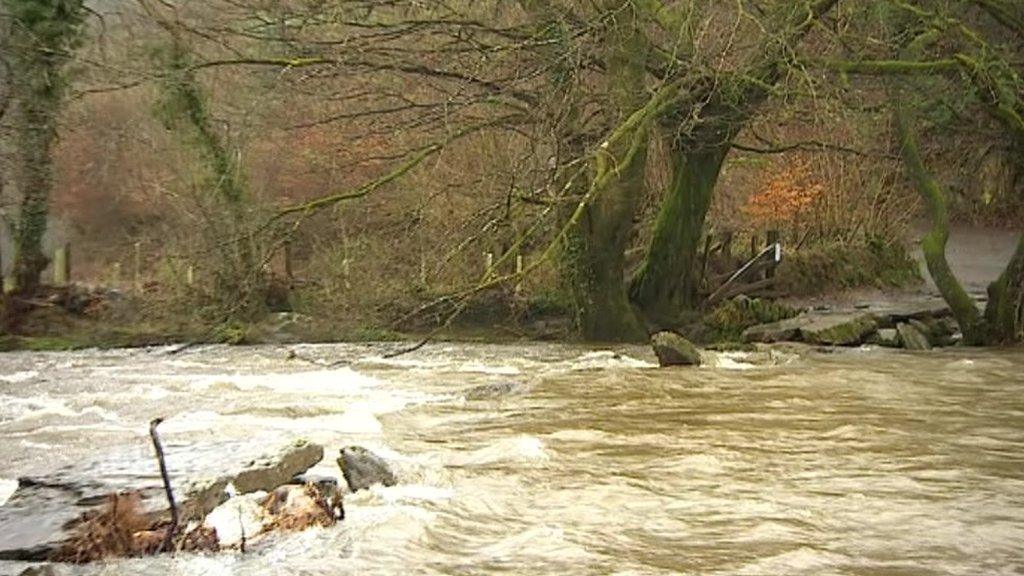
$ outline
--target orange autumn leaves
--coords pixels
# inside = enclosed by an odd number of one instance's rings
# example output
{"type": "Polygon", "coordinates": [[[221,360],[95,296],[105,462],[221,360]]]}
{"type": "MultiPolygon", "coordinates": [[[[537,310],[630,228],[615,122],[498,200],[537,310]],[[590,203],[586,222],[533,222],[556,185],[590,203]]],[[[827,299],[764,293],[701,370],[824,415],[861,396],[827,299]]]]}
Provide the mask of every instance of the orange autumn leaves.
{"type": "Polygon", "coordinates": [[[768,171],[763,182],[743,207],[742,211],[754,228],[789,225],[799,221],[826,192],[825,184],[816,176],[809,161],[802,159],[794,159],[779,168],[768,171]]]}

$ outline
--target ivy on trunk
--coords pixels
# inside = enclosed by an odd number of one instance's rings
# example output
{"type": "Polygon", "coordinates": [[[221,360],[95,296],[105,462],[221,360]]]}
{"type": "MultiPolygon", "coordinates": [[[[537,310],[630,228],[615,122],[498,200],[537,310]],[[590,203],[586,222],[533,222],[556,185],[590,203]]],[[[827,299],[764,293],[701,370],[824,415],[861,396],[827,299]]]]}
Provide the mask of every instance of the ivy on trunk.
{"type": "Polygon", "coordinates": [[[12,85],[15,158],[14,182],[21,197],[20,208],[14,232],[14,278],[18,290],[27,293],[35,291],[39,284],[41,274],[49,262],[43,251],[43,238],[46,232],[53,181],[53,152],[57,139],[57,122],[64,100],[66,81],[65,66],[73,49],[77,46],[85,11],[82,0],[0,0],[0,5],[8,13],[11,23],[8,45],[10,73],[12,85]]]}

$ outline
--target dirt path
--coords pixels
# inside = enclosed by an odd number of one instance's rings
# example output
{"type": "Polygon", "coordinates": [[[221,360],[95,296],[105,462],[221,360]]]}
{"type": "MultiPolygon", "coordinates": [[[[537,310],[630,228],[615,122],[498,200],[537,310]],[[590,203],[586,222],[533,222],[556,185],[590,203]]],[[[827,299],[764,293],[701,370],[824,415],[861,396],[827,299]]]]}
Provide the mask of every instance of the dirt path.
{"type": "MultiPolygon", "coordinates": [[[[952,230],[947,250],[947,258],[952,268],[968,292],[976,296],[985,296],[988,284],[998,278],[1013,255],[1020,233],[1016,231],[999,229],[972,227],[957,227],[952,230]]],[[[921,264],[922,275],[926,280],[927,289],[937,294],[937,290],[927,271],[919,245],[919,240],[926,230],[922,229],[915,233],[913,255],[921,264]]]]}
{"type": "MultiPolygon", "coordinates": [[[[872,288],[865,288],[807,298],[786,299],[787,303],[797,307],[815,309],[828,313],[851,313],[857,311],[869,311],[875,313],[909,310],[942,309],[946,306],[928,273],[920,247],[920,239],[926,232],[926,224],[914,229],[911,239],[911,254],[920,264],[922,277],[926,280],[921,285],[901,290],[884,290],[872,288]]],[[[980,301],[987,297],[987,286],[999,276],[1012,256],[1020,233],[1010,230],[960,226],[953,229],[947,249],[947,259],[967,291],[980,301]]]]}

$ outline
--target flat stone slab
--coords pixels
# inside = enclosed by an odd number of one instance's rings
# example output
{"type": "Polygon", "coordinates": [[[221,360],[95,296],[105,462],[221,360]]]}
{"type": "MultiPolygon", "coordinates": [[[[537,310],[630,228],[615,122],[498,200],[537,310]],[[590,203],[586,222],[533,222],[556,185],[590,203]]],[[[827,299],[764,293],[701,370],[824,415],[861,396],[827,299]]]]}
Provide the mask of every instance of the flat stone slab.
{"type": "Polygon", "coordinates": [[[772,343],[790,341],[796,341],[822,345],[843,346],[854,346],[862,343],[878,329],[878,322],[872,314],[822,314],[810,312],[802,314],[794,318],[773,323],[755,326],[744,331],[743,336],[744,341],[752,343],[772,343]]]}
{"type": "Polygon", "coordinates": [[[289,482],[293,478],[307,470],[323,459],[324,454],[323,447],[318,445],[299,440],[279,450],[275,453],[262,456],[251,462],[230,481],[238,492],[244,494],[259,491],[270,491],[289,482]]]}
{"type": "Polygon", "coordinates": [[[873,333],[878,330],[878,321],[870,314],[863,314],[854,316],[840,315],[818,316],[811,316],[810,320],[801,326],[800,331],[803,341],[812,344],[835,346],[855,346],[861,344],[873,333]]]}
{"type": "Polygon", "coordinates": [[[952,317],[952,313],[947,304],[941,300],[925,300],[913,302],[884,304],[877,306],[873,306],[867,310],[875,316],[884,328],[894,328],[899,323],[914,320],[925,320],[952,317]]]}
{"type": "Polygon", "coordinates": [[[809,317],[805,316],[799,316],[794,318],[766,324],[756,325],[745,330],[742,335],[743,340],[748,343],[773,343],[791,341],[800,341],[800,327],[809,321],[809,317]]]}

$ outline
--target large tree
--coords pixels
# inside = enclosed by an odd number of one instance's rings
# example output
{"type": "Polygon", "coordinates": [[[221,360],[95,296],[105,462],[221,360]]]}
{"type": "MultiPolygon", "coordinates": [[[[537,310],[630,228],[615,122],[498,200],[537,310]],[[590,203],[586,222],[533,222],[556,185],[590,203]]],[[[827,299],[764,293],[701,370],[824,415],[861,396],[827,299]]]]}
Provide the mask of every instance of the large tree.
{"type": "Polygon", "coordinates": [[[207,62],[197,61],[191,71],[231,66],[272,67],[291,73],[305,69],[299,89],[309,96],[311,118],[303,126],[332,127],[347,135],[369,132],[374,138],[402,140],[388,153],[398,164],[372,182],[281,210],[280,218],[303,218],[318,210],[370,194],[461,140],[487,130],[529,140],[533,164],[515,179],[522,192],[509,198],[559,208],[540,212],[560,217],[554,240],[584,338],[598,340],[637,340],[650,329],[674,325],[681,311],[697,307],[696,257],[715,186],[733,139],[799,60],[795,55],[802,40],[835,5],[837,0],[782,0],[723,3],[706,0],[653,1],[647,0],[522,0],[516,3],[495,2],[397,5],[346,1],[331,3],[332,10],[310,10],[303,4],[280,3],[267,10],[260,3],[229,2],[222,8],[180,9],[182,30],[207,44],[207,62]],[[625,252],[637,235],[637,206],[649,198],[659,198],[658,214],[639,274],[628,279],[625,252]],[[667,190],[652,190],[646,175],[650,166],[648,150],[654,138],[665,142],[672,176],[667,190]]]}
{"type": "Polygon", "coordinates": [[[57,138],[57,126],[67,84],[66,64],[78,42],[85,13],[82,0],[2,0],[1,5],[10,21],[9,53],[8,60],[12,81],[13,111],[14,184],[21,199],[14,235],[14,280],[19,291],[31,292],[39,285],[41,273],[49,263],[43,252],[42,240],[46,230],[53,179],[53,152],[57,138]]]}
{"type": "Polygon", "coordinates": [[[932,175],[922,150],[920,132],[956,139],[957,135],[927,120],[926,112],[943,106],[964,108],[957,117],[973,119],[966,128],[973,131],[990,124],[1018,158],[1024,158],[1024,68],[1020,60],[1024,38],[1024,5],[1000,0],[966,0],[955,2],[881,3],[870,15],[877,19],[877,30],[889,37],[884,50],[861,43],[848,43],[845,59],[825,60],[824,64],[847,75],[868,75],[881,78],[890,95],[899,147],[910,183],[919,192],[931,219],[931,227],[921,243],[929,273],[952,310],[969,344],[994,344],[1024,341],[1024,234],[1001,276],[990,285],[984,313],[964,288],[946,259],[946,246],[950,237],[949,192],[932,175]],[[957,95],[940,104],[938,100],[948,94],[957,95]]]}

